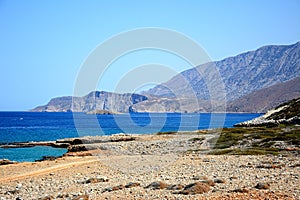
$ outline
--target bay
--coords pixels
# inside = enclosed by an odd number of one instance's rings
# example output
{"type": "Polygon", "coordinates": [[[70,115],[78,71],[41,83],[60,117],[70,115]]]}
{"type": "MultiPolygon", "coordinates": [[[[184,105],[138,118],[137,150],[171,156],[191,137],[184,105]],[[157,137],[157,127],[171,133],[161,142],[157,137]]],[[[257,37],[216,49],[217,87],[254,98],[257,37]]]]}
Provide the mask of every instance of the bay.
{"type": "MultiPolygon", "coordinates": [[[[115,115],[90,115],[83,113],[57,113],[35,112],[0,112],[0,144],[7,144],[17,142],[44,141],[54,141],[59,139],[86,136],[89,135],[110,135],[119,133],[142,134],[153,134],[158,132],[181,131],[191,131],[200,129],[204,129],[228,127],[233,127],[234,124],[244,121],[252,119],[261,115],[254,113],[209,113],[191,114],[169,113],[134,113],[115,115]]],[[[33,161],[39,159],[43,156],[58,156],[64,154],[66,149],[55,149],[51,147],[30,147],[32,148],[9,149],[0,148],[0,159],[6,158],[18,161],[33,161]],[[34,155],[25,158],[20,155],[34,155]]]]}

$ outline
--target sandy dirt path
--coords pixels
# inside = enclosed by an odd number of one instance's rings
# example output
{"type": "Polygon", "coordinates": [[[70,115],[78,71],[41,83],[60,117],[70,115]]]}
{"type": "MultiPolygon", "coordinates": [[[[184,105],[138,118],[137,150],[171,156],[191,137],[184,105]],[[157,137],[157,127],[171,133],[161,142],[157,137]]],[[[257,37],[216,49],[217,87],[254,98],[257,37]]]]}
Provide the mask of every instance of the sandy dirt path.
{"type": "MultiPolygon", "coordinates": [[[[96,158],[86,160],[85,158],[84,161],[80,161],[77,159],[74,161],[67,163],[60,164],[48,167],[41,169],[36,170],[25,173],[14,175],[9,176],[0,178],[0,182],[3,183],[9,181],[22,180],[20,179],[30,178],[36,176],[47,174],[62,170],[67,169],[71,167],[76,167],[83,164],[94,163],[99,161],[100,160],[96,158]]],[[[81,158],[80,160],[82,160],[81,158]]],[[[21,162],[20,164],[22,164],[21,162]]]]}

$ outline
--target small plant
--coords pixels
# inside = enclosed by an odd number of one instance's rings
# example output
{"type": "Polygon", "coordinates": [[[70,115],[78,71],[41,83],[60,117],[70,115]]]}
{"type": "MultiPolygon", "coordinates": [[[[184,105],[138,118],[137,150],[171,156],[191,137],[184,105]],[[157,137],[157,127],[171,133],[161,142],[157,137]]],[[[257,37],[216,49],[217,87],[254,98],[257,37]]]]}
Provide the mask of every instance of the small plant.
{"type": "Polygon", "coordinates": [[[168,132],[158,132],[157,135],[173,135],[177,133],[178,132],[174,132],[170,131],[168,132]]]}
{"type": "Polygon", "coordinates": [[[252,148],[240,149],[236,148],[238,149],[229,149],[215,150],[210,152],[209,154],[212,155],[247,155],[268,155],[266,154],[273,155],[278,155],[280,151],[279,149],[273,148],[252,148]]]}
{"type": "Polygon", "coordinates": [[[202,137],[200,138],[192,138],[188,140],[194,142],[201,141],[205,140],[206,139],[202,137]]]}

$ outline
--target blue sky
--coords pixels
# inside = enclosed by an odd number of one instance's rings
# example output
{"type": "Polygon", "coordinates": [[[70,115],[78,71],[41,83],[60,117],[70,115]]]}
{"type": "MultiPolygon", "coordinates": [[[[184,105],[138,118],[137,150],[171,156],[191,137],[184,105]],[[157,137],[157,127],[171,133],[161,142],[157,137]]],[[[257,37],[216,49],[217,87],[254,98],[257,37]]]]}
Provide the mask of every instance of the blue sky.
{"type": "MultiPolygon", "coordinates": [[[[129,0],[67,1],[49,0],[42,1],[0,0],[0,87],[1,91],[0,110],[27,110],[41,104],[46,104],[52,97],[72,95],[75,80],[82,64],[88,56],[99,44],[118,33],[138,28],[149,27],[157,27],[171,29],[182,33],[193,39],[201,45],[213,60],[218,60],[260,47],[269,44],[291,44],[300,40],[300,0],[248,0],[244,1],[234,0],[189,0],[185,1],[179,0],[153,0],[139,1],[129,0]]],[[[139,65],[151,62],[156,63],[161,63],[171,66],[176,71],[182,71],[190,67],[186,62],[174,56],[163,53],[153,52],[142,54],[142,52],[114,64],[98,86],[98,90],[106,90],[113,91],[115,83],[133,66],[139,65]]]]}

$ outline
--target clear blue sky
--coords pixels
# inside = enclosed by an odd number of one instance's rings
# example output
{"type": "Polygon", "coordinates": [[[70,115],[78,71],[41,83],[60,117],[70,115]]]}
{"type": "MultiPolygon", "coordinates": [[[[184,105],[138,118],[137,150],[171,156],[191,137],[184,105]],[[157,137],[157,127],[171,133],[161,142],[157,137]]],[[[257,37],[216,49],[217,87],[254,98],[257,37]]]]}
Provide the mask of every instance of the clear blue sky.
{"type": "MultiPolygon", "coordinates": [[[[294,0],[189,0],[185,1],[179,0],[151,0],[139,1],[129,0],[125,1],[107,0],[90,1],[66,0],[25,1],[19,0],[0,0],[0,85],[1,91],[0,110],[27,110],[41,104],[45,104],[53,97],[68,95],[72,95],[74,82],[81,65],[93,49],[108,38],[121,32],[137,28],[148,27],[158,27],[176,30],[194,39],[204,48],[213,60],[218,60],[260,47],[269,44],[291,44],[300,40],[300,0],[294,0]]],[[[154,62],[164,62],[169,59],[166,64],[173,65],[176,70],[181,71],[190,67],[178,59],[163,55],[157,56],[153,55],[154,62]]],[[[113,90],[109,82],[99,85],[99,90],[113,90]]],[[[111,72],[117,74],[122,64],[115,65],[111,72]]],[[[133,64],[143,64],[143,56],[139,56],[139,62],[133,64]]],[[[115,78],[111,82],[117,81],[118,77],[115,78]]],[[[151,62],[149,58],[145,63],[151,62]]]]}

